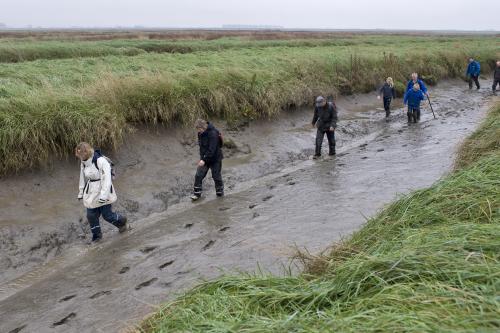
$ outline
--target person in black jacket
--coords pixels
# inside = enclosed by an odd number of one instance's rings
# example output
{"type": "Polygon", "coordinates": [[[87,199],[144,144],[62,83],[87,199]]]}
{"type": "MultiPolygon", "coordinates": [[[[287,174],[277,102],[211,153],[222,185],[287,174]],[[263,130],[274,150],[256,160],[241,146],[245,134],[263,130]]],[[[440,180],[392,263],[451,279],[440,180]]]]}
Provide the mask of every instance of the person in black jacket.
{"type": "Polygon", "coordinates": [[[500,87],[500,60],[496,62],[496,67],[494,73],[494,79],[492,87],[493,94],[497,95],[496,94],[496,86],[499,85],[500,87]]]}
{"type": "Polygon", "coordinates": [[[336,106],[333,101],[327,103],[326,99],[322,96],[318,96],[316,99],[315,108],[314,114],[312,122],[312,126],[317,128],[315,154],[313,158],[318,159],[321,155],[321,148],[324,136],[326,134],[329,144],[329,155],[331,156],[336,154],[335,147],[335,136],[334,132],[336,128],[337,120],[337,110],[336,106]]]}
{"type": "Polygon", "coordinates": [[[378,96],[379,100],[381,94],[383,98],[384,109],[386,113],[386,117],[389,117],[390,113],[390,107],[392,99],[396,97],[395,95],[395,91],[392,77],[388,77],[383,85],[380,90],[380,95],[378,96]]]}
{"type": "Polygon", "coordinates": [[[224,194],[224,187],[221,172],[223,155],[221,150],[222,142],[220,132],[210,123],[202,119],[198,119],[195,124],[196,129],[198,133],[198,139],[200,154],[200,158],[195,177],[194,190],[191,199],[194,201],[200,199],[202,192],[202,183],[210,168],[212,176],[215,183],[216,195],[221,198],[224,194]]]}

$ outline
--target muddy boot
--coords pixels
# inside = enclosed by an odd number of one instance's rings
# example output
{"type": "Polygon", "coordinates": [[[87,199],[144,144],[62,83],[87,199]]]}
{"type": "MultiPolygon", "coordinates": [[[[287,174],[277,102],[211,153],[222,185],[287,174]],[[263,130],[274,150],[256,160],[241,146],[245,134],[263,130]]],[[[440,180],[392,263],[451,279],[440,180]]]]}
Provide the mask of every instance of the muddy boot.
{"type": "Polygon", "coordinates": [[[224,195],[224,189],[217,189],[216,192],[216,196],[219,197],[223,197],[224,195]]]}
{"type": "Polygon", "coordinates": [[[201,195],[201,194],[202,193],[198,194],[195,193],[190,196],[190,197],[192,201],[196,201],[200,199],[201,195]]]}
{"type": "Polygon", "coordinates": [[[315,154],[314,156],[313,154],[313,159],[316,160],[321,158],[321,155],[319,154],[315,154]]]}
{"type": "Polygon", "coordinates": [[[119,233],[122,233],[127,231],[128,229],[129,231],[129,226],[127,222],[127,217],[125,216],[121,216],[120,214],[119,221],[119,225],[118,229],[119,233]]]}
{"type": "Polygon", "coordinates": [[[102,240],[102,233],[100,232],[95,232],[97,233],[93,233],[92,238],[92,243],[96,243],[102,240]]]}

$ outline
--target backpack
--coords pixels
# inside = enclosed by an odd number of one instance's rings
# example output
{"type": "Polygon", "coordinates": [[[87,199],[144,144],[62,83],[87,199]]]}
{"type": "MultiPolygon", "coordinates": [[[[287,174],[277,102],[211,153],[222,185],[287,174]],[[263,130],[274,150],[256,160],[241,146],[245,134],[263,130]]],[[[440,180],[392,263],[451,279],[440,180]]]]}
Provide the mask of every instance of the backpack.
{"type": "Polygon", "coordinates": [[[222,148],[224,143],[224,139],[223,135],[221,131],[218,131],[219,143],[221,148],[222,148]]]}
{"type": "Polygon", "coordinates": [[[94,152],[93,159],[92,157],[92,162],[99,171],[99,168],[97,164],[97,160],[99,157],[103,157],[107,160],[111,167],[111,176],[113,181],[116,177],[115,170],[115,165],[113,161],[109,158],[105,156],[102,154],[100,149],[96,149],[94,152]]]}

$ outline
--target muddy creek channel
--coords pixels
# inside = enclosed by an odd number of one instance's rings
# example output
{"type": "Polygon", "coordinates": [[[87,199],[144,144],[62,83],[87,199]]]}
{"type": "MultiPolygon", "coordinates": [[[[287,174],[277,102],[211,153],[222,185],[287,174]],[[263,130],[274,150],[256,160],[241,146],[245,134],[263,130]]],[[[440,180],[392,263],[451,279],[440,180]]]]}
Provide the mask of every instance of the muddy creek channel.
{"type": "MultiPolygon", "coordinates": [[[[478,126],[492,100],[488,91],[469,91],[461,81],[443,82],[431,90],[436,119],[425,105],[420,123],[408,125],[398,99],[388,122],[374,94],[342,98],[338,101],[340,122],[337,132],[337,156],[316,161],[309,159],[313,151],[315,131],[310,129],[311,109],[284,113],[278,120],[254,122],[237,130],[223,129],[226,137],[234,141],[234,147],[225,151],[223,175],[226,182],[226,197],[216,200],[211,179],[207,176],[204,199],[192,205],[186,197],[191,191],[197,153],[195,135],[191,130],[142,128],[128,137],[122,149],[111,157],[118,163],[119,177],[115,183],[119,198],[118,211],[126,212],[132,221],[132,231],[121,235],[104,223],[104,241],[96,245],[87,245],[89,234],[81,205],[76,200],[78,177],[78,163],[72,160],[57,163],[52,169],[9,177],[0,181],[0,332],[121,332],[131,327],[162,303],[204,279],[214,278],[224,271],[254,271],[258,268],[280,275],[290,264],[289,258],[296,246],[316,253],[361,227],[366,219],[401,194],[430,185],[450,170],[457,145],[478,126]]],[[[328,151],[325,137],[323,153],[328,151]]]]}

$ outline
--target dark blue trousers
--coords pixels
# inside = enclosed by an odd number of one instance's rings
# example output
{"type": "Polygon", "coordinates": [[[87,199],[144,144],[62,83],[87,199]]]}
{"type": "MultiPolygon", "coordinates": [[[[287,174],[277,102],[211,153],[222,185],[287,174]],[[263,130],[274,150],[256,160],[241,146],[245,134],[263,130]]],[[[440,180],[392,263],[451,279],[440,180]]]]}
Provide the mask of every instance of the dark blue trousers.
{"type": "Polygon", "coordinates": [[[120,215],[112,211],[111,203],[103,206],[91,209],[87,207],[87,218],[90,225],[91,231],[93,236],[92,239],[94,240],[101,237],[102,235],[101,229],[99,221],[100,216],[102,215],[103,219],[112,224],[117,228],[122,227],[123,223],[120,219],[120,215]]]}

